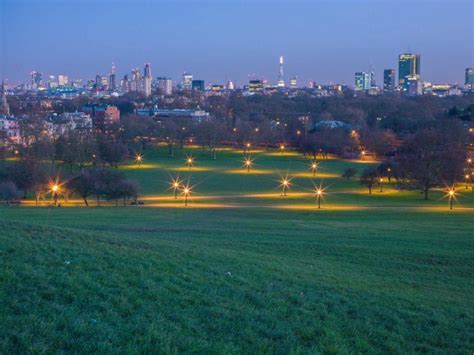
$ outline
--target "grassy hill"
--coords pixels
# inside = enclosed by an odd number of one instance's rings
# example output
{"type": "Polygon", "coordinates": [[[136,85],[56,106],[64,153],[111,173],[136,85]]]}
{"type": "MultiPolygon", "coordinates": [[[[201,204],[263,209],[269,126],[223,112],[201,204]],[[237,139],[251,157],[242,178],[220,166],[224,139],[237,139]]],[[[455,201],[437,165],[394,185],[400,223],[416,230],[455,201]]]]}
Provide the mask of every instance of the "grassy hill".
{"type": "Polygon", "coordinates": [[[366,351],[431,351],[470,352],[474,343],[474,302],[472,297],[474,261],[473,218],[465,213],[456,214],[388,212],[292,212],[225,210],[181,210],[122,208],[80,209],[44,209],[29,209],[27,215],[21,215],[19,209],[3,209],[0,238],[2,264],[0,349],[4,352],[49,352],[62,351],[105,352],[150,351],[255,352],[322,351],[327,352],[366,351]]]}
{"type": "MultiPolygon", "coordinates": [[[[436,352],[469,353],[474,349],[474,221],[472,209],[457,207],[449,212],[440,192],[434,193],[432,200],[425,203],[417,192],[398,192],[393,185],[370,197],[357,182],[338,178],[344,167],[354,165],[360,170],[364,164],[335,161],[323,162],[317,184],[323,177],[329,193],[321,211],[316,209],[311,195],[312,177],[307,175],[307,161],[298,156],[262,153],[256,160],[263,173],[241,174],[240,155],[234,152],[222,152],[216,162],[201,155],[191,173],[196,193],[188,208],[184,208],[181,198],[176,202],[168,188],[169,176],[179,172],[184,179],[190,170],[183,170],[182,156],[168,159],[162,150],[146,153],[147,161],[139,169],[133,164],[121,167],[131,178],[140,182],[145,207],[118,207],[84,208],[74,201],[61,208],[20,206],[0,208],[0,353],[51,352],[209,352],[213,353],[270,352],[284,353],[331,352],[436,352]],[[279,197],[278,173],[299,173],[287,198],[279,197]]],[[[472,193],[465,191],[459,200],[462,207],[472,207],[472,193]]]]}

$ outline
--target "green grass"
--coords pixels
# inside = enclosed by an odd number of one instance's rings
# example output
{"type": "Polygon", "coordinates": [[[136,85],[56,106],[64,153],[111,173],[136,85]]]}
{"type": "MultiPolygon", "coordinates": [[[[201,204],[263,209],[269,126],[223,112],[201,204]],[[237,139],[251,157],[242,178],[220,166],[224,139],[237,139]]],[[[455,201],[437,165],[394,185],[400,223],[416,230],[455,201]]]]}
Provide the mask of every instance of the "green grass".
{"type": "MultiPolygon", "coordinates": [[[[192,173],[200,197],[188,209],[140,207],[62,208],[0,207],[0,325],[0,353],[105,352],[196,352],[209,353],[274,352],[278,353],[419,352],[471,353],[474,348],[474,222],[472,210],[426,209],[418,206],[446,206],[446,200],[438,201],[439,195],[426,203],[416,192],[374,194],[370,196],[356,192],[347,195],[344,191],[361,189],[358,184],[334,177],[324,181],[337,193],[327,196],[327,203],[336,206],[359,204],[373,207],[365,210],[270,209],[267,204],[291,204],[296,206],[315,203],[306,197],[279,199],[237,197],[253,187],[253,192],[276,192],[274,174],[250,175],[229,174],[226,170],[240,167],[239,153],[226,152],[219,155],[216,162],[201,155],[196,166],[206,167],[213,170],[192,173]],[[198,208],[210,194],[235,197],[216,198],[216,203],[246,204],[252,207],[228,208],[198,208]]],[[[166,195],[168,172],[182,164],[181,158],[167,158],[162,150],[146,153],[147,164],[159,164],[162,168],[124,169],[130,177],[140,182],[145,196],[166,195]]],[[[300,171],[307,163],[298,157],[262,156],[256,159],[260,169],[300,171]]],[[[329,161],[322,164],[329,173],[340,173],[351,162],[329,161]]],[[[311,185],[311,178],[299,178],[291,191],[302,191],[311,185]]],[[[461,206],[471,206],[470,194],[466,193],[459,199],[461,206]]]]}

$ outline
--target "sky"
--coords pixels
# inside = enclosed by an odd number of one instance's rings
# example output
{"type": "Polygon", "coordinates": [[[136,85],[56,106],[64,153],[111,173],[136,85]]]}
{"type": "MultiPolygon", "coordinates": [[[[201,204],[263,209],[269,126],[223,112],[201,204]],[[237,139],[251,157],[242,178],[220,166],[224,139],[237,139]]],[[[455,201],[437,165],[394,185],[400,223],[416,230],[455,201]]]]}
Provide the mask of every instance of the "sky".
{"type": "Polygon", "coordinates": [[[353,84],[355,72],[374,68],[379,85],[385,68],[398,69],[397,60],[399,54],[410,50],[421,55],[421,76],[423,80],[438,83],[463,83],[465,68],[474,66],[474,0],[171,0],[0,0],[0,76],[12,83],[30,81],[29,74],[33,69],[47,75],[67,74],[71,78],[93,79],[96,74],[106,75],[114,61],[119,79],[134,67],[143,68],[145,62],[151,62],[153,76],[167,76],[179,81],[184,71],[192,72],[195,79],[204,79],[207,83],[220,84],[231,78],[238,86],[246,83],[250,75],[265,78],[271,83],[277,80],[279,55],[285,58],[285,80],[297,75],[300,86],[310,80],[320,83],[342,83],[353,84]]]}

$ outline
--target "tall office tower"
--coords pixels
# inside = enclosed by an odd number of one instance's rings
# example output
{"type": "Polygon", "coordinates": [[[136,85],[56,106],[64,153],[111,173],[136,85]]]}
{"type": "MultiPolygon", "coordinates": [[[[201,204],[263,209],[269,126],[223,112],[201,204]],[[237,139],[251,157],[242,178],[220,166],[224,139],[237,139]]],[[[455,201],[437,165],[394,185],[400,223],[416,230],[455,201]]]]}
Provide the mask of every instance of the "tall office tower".
{"type": "Polygon", "coordinates": [[[403,91],[408,91],[409,87],[409,80],[420,79],[420,55],[418,54],[405,53],[399,55],[399,85],[403,91]]]}
{"type": "Polygon", "coordinates": [[[395,75],[395,70],[393,69],[385,69],[384,72],[384,77],[383,88],[384,92],[388,93],[394,91],[396,83],[395,75]]]}
{"type": "Polygon", "coordinates": [[[121,88],[122,92],[126,92],[130,91],[130,84],[127,73],[123,78],[121,82],[121,88]]]}
{"type": "Polygon", "coordinates": [[[58,84],[57,80],[56,80],[55,76],[49,76],[48,83],[48,88],[50,89],[57,88],[58,84]]]}
{"type": "Polygon", "coordinates": [[[192,80],[192,90],[205,91],[205,85],[204,80],[192,80]]]}
{"type": "Polygon", "coordinates": [[[193,75],[189,73],[185,72],[184,71],[182,78],[182,89],[185,90],[190,90],[192,87],[193,75]]]}
{"type": "Polygon", "coordinates": [[[296,76],[294,77],[290,80],[290,88],[295,89],[297,88],[297,78],[296,76]]]}
{"type": "Polygon", "coordinates": [[[370,73],[364,72],[356,72],[355,75],[355,90],[361,90],[359,91],[369,90],[371,87],[371,78],[372,80],[370,73]]]}
{"type": "Polygon", "coordinates": [[[279,88],[285,87],[284,76],[284,68],[283,70],[284,61],[283,56],[280,56],[279,63],[279,73],[278,78],[277,87],[281,87],[279,88]]]}
{"type": "Polygon", "coordinates": [[[370,88],[376,88],[377,84],[376,86],[375,72],[371,69],[370,68],[369,74],[368,72],[369,76],[370,84],[369,82],[370,88]]]}
{"type": "Polygon", "coordinates": [[[132,91],[136,91],[143,92],[142,86],[142,77],[141,72],[139,68],[135,68],[134,70],[133,68],[131,72],[132,76],[130,83],[129,90],[132,91]]]}
{"type": "Polygon", "coordinates": [[[43,81],[41,72],[33,71],[31,73],[31,86],[32,84],[33,88],[37,88],[42,86],[42,81],[43,81]]]}
{"type": "Polygon", "coordinates": [[[147,97],[151,95],[151,88],[152,80],[151,67],[150,63],[146,63],[144,68],[143,87],[143,92],[145,95],[147,97]]]}
{"type": "Polygon", "coordinates": [[[408,95],[413,96],[415,96],[422,95],[423,91],[423,89],[421,81],[419,78],[411,77],[407,79],[408,83],[408,89],[407,91],[408,95]]]}
{"type": "Polygon", "coordinates": [[[116,89],[116,76],[115,72],[116,68],[114,63],[112,63],[111,71],[109,74],[109,90],[110,92],[114,92],[116,89]]]}
{"type": "Polygon", "coordinates": [[[173,84],[172,79],[164,77],[158,77],[157,80],[157,84],[159,92],[163,95],[172,95],[173,88],[173,84]]]}
{"type": "Polygon", "coordinates": [[[58,86],[63,87],[68,85],[69,80],[68,76],[63,74],[59,74],[58,77],[58,86]]]}
{"type": "Polygon", "coordinates": [[[472,68],[466,68],[465,71],[465,86],[470,89],[474,89],[474,69],[472,68]]]}
{"type": "Polygon", "coordinates": [[[10,116],[10,110],[6,95],[6,91],[4,82],[2,80],[2,98],[1,113],[5,115],[6,116],[10,116]]]}

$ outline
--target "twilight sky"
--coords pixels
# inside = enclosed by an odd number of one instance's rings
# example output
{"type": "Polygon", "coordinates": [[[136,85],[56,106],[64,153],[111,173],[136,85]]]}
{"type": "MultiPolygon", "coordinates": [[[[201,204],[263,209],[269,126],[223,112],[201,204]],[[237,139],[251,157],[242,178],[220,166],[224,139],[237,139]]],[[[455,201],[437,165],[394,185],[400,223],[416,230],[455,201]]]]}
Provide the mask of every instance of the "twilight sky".
{"type": "Polygon", "coordinates": [[[0,0],[0,76],[12,82],[29,81],[29,73],[34,69],[47,75],[64,73],[73,78],[91,79],[97,74],[107,74],[113,61],[116,65],[119,78],[134,67],[143,68],[144,62],[151,62],[153,76],[168,76],[178,80],[185,70],[211,83],[222,83],[229,77],[241,86],[252,73],[274,82],[277,78],[279,54],[285,57],[285,80],[296,75],[300,85],[311,79],[319,83],[340,82],[353,84],[354,72],[368,69],[372,65],[381,84],[383,68],[397,68],[397,55],[410,49],[421,55],[421,75],[423,80],[435,82],[452,82],[463,83],[464,69],[474,65],[474,0],[176,0],[170,1],[149,0],[0,0]]]}

